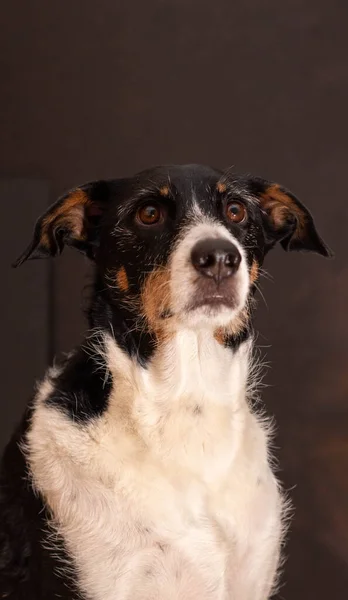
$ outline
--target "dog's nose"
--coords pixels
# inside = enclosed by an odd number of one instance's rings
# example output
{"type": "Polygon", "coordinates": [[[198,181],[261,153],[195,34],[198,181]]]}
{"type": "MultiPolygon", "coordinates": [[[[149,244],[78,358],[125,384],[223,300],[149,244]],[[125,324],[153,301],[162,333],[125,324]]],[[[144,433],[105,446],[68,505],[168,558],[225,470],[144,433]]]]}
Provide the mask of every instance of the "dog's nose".
{"type": "Polygon", "coordinates": [[[193,248],[191,252],[191,260],[194,267],[201,275],[211,278],[218,284],[223,280],[233,275],[238,270],[241,260],[241,256],[239,251],[235,245],[229,241],[224,239],[207,239],[198,242],[193,248]]]}

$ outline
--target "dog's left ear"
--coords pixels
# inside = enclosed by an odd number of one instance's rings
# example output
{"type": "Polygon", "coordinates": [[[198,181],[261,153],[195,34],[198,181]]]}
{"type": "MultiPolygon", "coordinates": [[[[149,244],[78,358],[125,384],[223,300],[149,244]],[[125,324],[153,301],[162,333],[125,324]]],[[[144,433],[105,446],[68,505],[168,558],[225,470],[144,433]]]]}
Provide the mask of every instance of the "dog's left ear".
{"type": "Polygon", "coordinates": [[[288,251],[294,250],[315,252],[326,257],[332,257],[333,253],[319,235],[315,227],[313,219],[307,208],[290,192],[278,184],[269,182],[260,178],[250,178],[249,182],[252,194],[258,198],[264,222],[266,237],[269,249],[277,242],[279,241],[284,249],[288,251]]]}
{"type": "Polygon", "coordinates": [[[61,253],[65,244],[76,248],[93,259],[94,249],[98,242],[98,228],[101,218],[109,203],[111,195],[111,182],[97,181],[80,186],[71,190],[63,196],[40,217],[36,224],[32,241],[28,247],[12,266],[17,267],[29,259],[52,257],[61,253]]]}

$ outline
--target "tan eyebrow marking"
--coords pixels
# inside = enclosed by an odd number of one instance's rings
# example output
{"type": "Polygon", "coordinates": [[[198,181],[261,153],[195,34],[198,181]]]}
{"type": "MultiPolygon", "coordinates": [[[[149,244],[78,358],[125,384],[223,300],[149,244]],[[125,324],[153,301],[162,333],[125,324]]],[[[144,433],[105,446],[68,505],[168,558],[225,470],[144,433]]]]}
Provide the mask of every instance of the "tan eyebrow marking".
{"type": "Polygon", "coordinates": [[[219,181],[216,186],[216,188],[219,193],[223,193],[226,192],[227,187],[226,184],[220,181],[219,181]]]}
{"type": "Polygon", "coordinates": [[[167,197],[169,194],[169,187],[167,186],[162,186],[159,191],[162,196],[167,197]]]}

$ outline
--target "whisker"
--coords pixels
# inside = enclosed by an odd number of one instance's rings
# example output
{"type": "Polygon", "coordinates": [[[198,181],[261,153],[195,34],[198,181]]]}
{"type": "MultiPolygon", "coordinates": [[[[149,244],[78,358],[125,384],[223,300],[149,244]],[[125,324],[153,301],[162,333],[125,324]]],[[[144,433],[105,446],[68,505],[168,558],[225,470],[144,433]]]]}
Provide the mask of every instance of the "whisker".
{"type": "Polygon", "coordinates": [[[268,305],[266,301],[265,297],[262,291],[261,290],[260,286],[256,283],[258,282],[254,282],[253,285],[255,286],[264,302],[265,305],[268,310],[268,305]]]}
{"type": "Polygon", "coordinates": [[[272,282],[272,283],[274,282],[274,278],[267,270],[263,268],[259,268],[259,274],[263,277],[268,281],[272,282]]]}

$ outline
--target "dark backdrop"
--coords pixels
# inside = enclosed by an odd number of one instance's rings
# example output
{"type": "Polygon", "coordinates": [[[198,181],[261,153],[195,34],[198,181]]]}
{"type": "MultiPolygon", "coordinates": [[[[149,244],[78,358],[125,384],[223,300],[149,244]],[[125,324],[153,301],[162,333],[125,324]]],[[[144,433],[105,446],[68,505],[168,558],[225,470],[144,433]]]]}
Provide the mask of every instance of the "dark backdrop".
{"type": "MultiPolygon", "coordinates": [[[[251,172],[276,180],[293,190],[313,211],[320,231],[336,253],[336,261],[275,251],[266,264],[275,281],[262,283],[268,309],[261,299],[258,314],[259,342],[271,363],[263,396],[268,412],[275,415],[279,432],[276,443],[281,475],[297,507],[287,549],[289,556],[280,597],[286,600],[344,599],[348,589],[348,440],[347,309],[348,303],[346,158],[348,89],[347,44],[348,4],[340,0],[153,0],[48,2],[44,0],[14,0],[2,11],[3,23],[0,40],[2,175],[16,187],[17,178],[49,182],[48,203],[66,188],[94,178],[122,176],[156,163],[199,162],[251,172]]],[[[53,351],[67,350],[79,340],[84,326],[81,310],[87,265],[81,257],[68,251],[40,278],[36,266],[27,264],[3,292],[2,350],[13,363],[13,386],[2,395],[1,443],[5,441],[27,398],[33,365],[29,359],[28,332],[36,326],[31,344],[47,357],[53,351]],[[3,343],[13,337],[13,323],[23,322],[12,344],[3,343]],[[32,313],[23,320],[29,298],[32,313]],[[27,280],[36,276],[35,291],[27,280]],[[24,331],[28,350],[23,353],[24,331]]],[[[36,216],[26,209],[34,200],[19,187],[11,198],[0,193],[2,225],[12,231],[1,242],[2,265],[10,263],[13,251],[21,251],[36,216]]]]}

